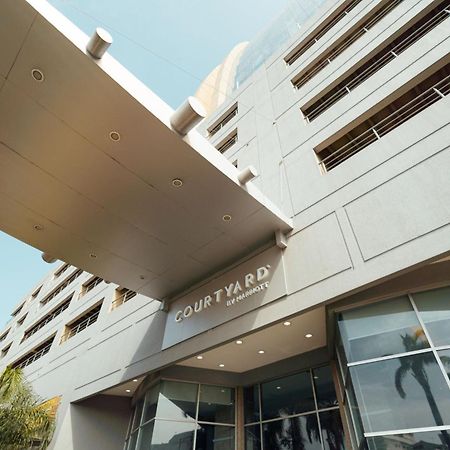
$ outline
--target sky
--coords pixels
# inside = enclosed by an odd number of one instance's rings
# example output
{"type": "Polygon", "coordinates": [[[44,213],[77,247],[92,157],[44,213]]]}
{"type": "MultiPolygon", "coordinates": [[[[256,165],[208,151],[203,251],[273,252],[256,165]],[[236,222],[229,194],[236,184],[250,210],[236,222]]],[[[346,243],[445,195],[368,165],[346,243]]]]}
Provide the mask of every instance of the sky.
{"type": "MultiPolygon", "coordinates": [[[[188,96],[194,94],[200,83],[213,68],[220,64],[232,48],[240,42],[250,40],[262,30],[287,5],[287,0],[56,0],[48,0],[89,36],[99,26],[109,31],[114,41],[109,52],[174,109],[188,96]]],[[[9,319],[13,309],[54,266],[41,261],[41,252],[5,234],[0,231],[0,281],[2,288],[2,297],[0,301],[0,330],[9,319]]]]}

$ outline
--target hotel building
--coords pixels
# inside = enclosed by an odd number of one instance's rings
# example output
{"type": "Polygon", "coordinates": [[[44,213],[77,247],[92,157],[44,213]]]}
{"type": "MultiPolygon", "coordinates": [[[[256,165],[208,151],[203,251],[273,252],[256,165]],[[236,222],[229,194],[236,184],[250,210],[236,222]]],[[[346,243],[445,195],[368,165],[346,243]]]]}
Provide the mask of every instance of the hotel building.
{"type": "MultiPolygon", "coordinates": [[[[360,0],[294,1],[253,41],[236,46],[222,64],[207,76],[196,94],[207,110],[207,118],[192,131],[189,123],[203,112],[193,99],[175,112],[112,58],[88,43],[88,38],[43,0],[2,0],[0,7],[0,199],[0,229],[63,261],[20,301],[0,334],[0,367],[21,367],[38,395],[57,404],[57,423],[51,450],[351,450],[450,450],[450,0],[360,0]]],[[[108,37],[99,35],[97,43],[107,44],[108,37]]]]}

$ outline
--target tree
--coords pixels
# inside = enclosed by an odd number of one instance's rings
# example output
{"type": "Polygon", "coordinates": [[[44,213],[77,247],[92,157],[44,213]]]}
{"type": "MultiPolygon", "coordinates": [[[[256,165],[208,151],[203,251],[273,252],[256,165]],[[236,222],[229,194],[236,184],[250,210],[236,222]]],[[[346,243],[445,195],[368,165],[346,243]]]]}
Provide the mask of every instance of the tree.
{"type": "Polygon", "coordinates": [[[22,450],[32,448],[38,450],[42,450],[47,448],[49,444],[53,433],[54,425],[54,417],[48,404],[44,404],[40,398],[34,393],[31,387],[24,378],[21,369],[15,368],[7,367],[0,376],[0,448],[3,450],[22,450]]]}
{"type": "MultiPolygon", "coordinates": [[[[433,352],[432,351],[399,358],[400,366],[396,371],[395,376],[395,383],[396,389],[402,399],[406,398],[406,393],[403,388],[403,380],[409,372],[422,388],[429,404],[431,412],[434,418],[436,425],[440,426],[444,425],[441,413],[435,399],[430,386],[425,366],[436,363],[433,352]]],[[[412,335],[406,334],[401,336],[402,342],[406,352],[410,352],[428,348],[428,342],[424,338],[422,329],[412,335]]],[[[443,443],[450,449],[450,437],[447,431],[441,431],[443,443]]],[[[450,358],[445,357],[441,357],[442,362],[446,365],[450,365],[450,358]]]]}

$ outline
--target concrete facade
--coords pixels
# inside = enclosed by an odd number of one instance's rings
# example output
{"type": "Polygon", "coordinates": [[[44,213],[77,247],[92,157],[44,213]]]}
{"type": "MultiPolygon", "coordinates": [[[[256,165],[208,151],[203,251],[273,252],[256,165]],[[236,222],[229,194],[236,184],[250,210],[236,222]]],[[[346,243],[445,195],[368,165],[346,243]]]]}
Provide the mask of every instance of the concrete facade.
{"type": "Polygon", "coordinates": [[[294,222],[285,250],[270,244],[255,249],[244,258],[162,304],[140,294],[112,310],[119,286],[102,282],[82,296],[83,285],[93,276],[85,272],[43,307],[39,305],[46,296],[76,269],[71,267],[55,279],[53,273],[43,280],[40,292],[33,298],[34,286],[21,311],[4,328],[10,332],[0,344],[0,350],[11,346],[0,362],[0,367],[13,363],[54,334],[55,339],[49,352],[23,370],[35,389],[44,399],[62,395],[53,450],[122,449],[135,392],[108,391],[158,374],[167,378],[240,386],[260,381],[334,359],[334,307],[346,304],[357,304],[394,296],[412,290],[424,290],[449,284],[450,226],[450,98],[448,94],[327,173],[321,169],[316,152],[338,139],[402,94],[450,62],[450,18],[442,22],[313,121],[307,121],[301,111],[350,74],[356,67],[442,2],[434,0],[404,0],[298,90],[290,81],[320,58],[332,46],[357,28],[369,15],[386,4],[385,0],[362,0],[354,8],[291,65],[283,59],[317,30],[324,21],[350,2],[330,0],[302,27],[298,35],[274,54],[201,125],[200,130],[216,146],[236,128],[238,141],[223,154],[241,170],[252,164],[260,173],[253,183],[294,222]],[[272,365],[255,365],[255,369],[231,372],[177,365],[183,361],[279,323],[321,309],[328,311],[321,324],[327,339],[284,359],[282,355],[272,365]],[[195,313],[178,323],[176,312],[267,264],[272,272],[267,292],[258,292],[228,309],[224,303],[195,313]],[[97,322],[60,344],[65,327],[103,299],[97,322]],[[21,344],[22,333],[74,292],[70,307],[21,344]],[[207,131],[236,102],[238,114],[210,138],[207,131]],[[26,313],[24,324],[17,325],[26,313]]]}

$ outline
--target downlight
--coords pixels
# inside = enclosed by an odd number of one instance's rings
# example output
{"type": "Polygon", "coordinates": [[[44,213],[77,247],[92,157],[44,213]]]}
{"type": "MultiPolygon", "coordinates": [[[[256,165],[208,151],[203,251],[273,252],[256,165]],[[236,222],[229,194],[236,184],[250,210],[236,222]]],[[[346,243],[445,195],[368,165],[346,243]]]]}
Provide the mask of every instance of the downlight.
{"type": "Polygon", "coordinates": [[[35,81],[39,82],[43,82],[45,78],[43,73],[40,69],[34,68],[33,68],[31,72],[31,75],[35,81]]]}
{"type": "Polygon", "coordinates": [[[119,142],[121,138],[120,133],[116,131],[111,131],[109,135],[110,139],[114,142],[119,142]]]}
{"type": "Polygon", "coordinates": [[[181,179],[177,178],[176,178],[172,180],[172,186],[178,188],[183,186],[183,181],[181,179]]]}

